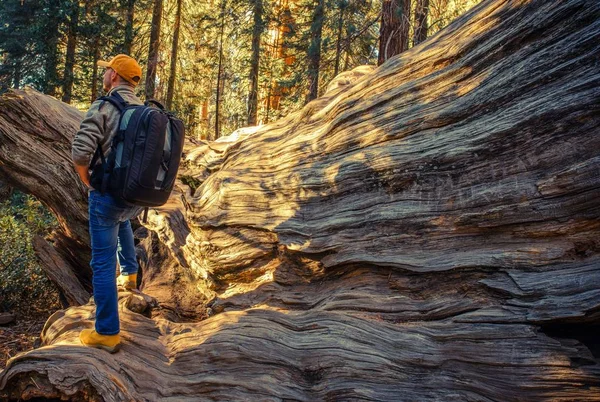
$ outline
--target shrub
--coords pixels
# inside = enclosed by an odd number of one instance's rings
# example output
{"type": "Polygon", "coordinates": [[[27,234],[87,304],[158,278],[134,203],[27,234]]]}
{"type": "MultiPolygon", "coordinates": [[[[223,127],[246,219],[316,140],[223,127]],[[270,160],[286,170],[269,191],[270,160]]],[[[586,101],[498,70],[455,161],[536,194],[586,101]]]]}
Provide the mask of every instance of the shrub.
{"type": "Polygon", "coordinates": [[[44,235],[57,226],[56,218],[34,197],[15,191],[8,200],[0,202],[0,243],[2,247],[0,251],[0,311],[14,311],[21,315],[29,316],[44,313],[53,308],[58,308],[58,291],[42,270],[32,247],[32,239],[35,234],[44,235]]]}

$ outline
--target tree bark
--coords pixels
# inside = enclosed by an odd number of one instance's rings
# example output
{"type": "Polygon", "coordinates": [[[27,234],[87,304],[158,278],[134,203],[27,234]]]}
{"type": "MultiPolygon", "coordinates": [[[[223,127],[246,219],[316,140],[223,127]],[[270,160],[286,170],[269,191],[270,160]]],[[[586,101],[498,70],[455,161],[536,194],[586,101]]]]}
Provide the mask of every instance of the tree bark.
{"type": "Polygon", "coordinates": [[[51,237],[58,252],[69,265],[71,271],[77,273],[80,282],[86,289],[91,290],[91,271],[89,267],[90,254],[87,224],[87,192],[74,170],[70,155],[70,142],[78,128],[83,116],[81,112],[48,96],[27,89],[6,93],[0,98],[0,176],[8,185],[34,195],[56,215],[60,227],[51,237]]]}
{"type": "Polygon", "coordinates": [[[57,287],[71,306],[78,306],[87,303],[90,297],[90,293],[86,291],[77,278],[76,274],[71,271],[70,264],[61,257],[60,255],[46,240],[39,236],[35,236],[33,240],[33,246],[39,259],[41,265],[44,271],[50,279],[57,287]]]}
{"type": "Polygon", "coordinates": [[[413,42],[413,46],[414,46],[422,42],[427,38],[428,32],[428,26],[427,21],[429,9],[429,0],[417,0],[417,3],[415,11],[414,28],[413,42]]]}
{"type": "MultiPolygon", "coordinates": [[[[377,69],[358,68],[300,111],[266,126],[245,128],[218,141],[187,147],[176,189],[165,206],[151,210],[146,224],[136,232],[143,275],[142,291],[159,301],[150,311],[129,293],[120,292],[122,351],[113,355],[78,344],[80,329],[93,326],[94,306],[90,304],[55,313],[41,332],[42,347],[13,358],[0,374],[0,399],[41,398],[118,401],[131,400],[422,400],[597,400],[600,389],[600,351],[596,334],[600,329],[600,153],[600,74],[597,67],[597,44],[600,39],[600,3],[594,0],[524,1],[488,0],[437,34],[427,45],[393,58],[377,69]]],[[[69,129],[82,115],[49,97],[28,90],[9,92],[0,97],[0,170],[56,206],[63,216],[77,216],[86,207],[70,201],[85,195],[73,172],[60,171],[68,159],[69,129]]],[[[87,229],[87,221],[72,219],[67,227],[76,233],[87,229]]]]}
{"type": "Polygon", "coordinates": [[[308,60],[308,94],[306,99],[306,103],[310,102],[311,100],[316,99],[318,95],[319,75],[321,52],[322,31],[324,16],[324,0],[316,0],[316,5],[314,11],[310,30],[311,34],[311,42],[307,52],[308,60]]]}
{"type": "Polygon", "coordinates": [[[173,99],[175,86],[176,73],[177,67],[178,49],[180,26],[182,6],[182,0],[177,0],[177,8],[176,12],[174,29],[172,47],[171,55],[170,74],[168,84],[166,104],[166,108],[171,111],[173,99]]]}
{"type": "Polygon", "coordinates": [[[58,69],[58,64],[59,54],[58,45],[60,33],[59,32],[59,25],[61,21],[59,14],[60,10],[59,1],[48,1],[49,7],[48,18],[46,22],[46,28],[45,32],[47,33],[45,44],[45,51],[46,57],[44,83],[44,93],[52,96],[56,96],[56,89],[59,84],[58,69]]]}
{"type": "Polygon", "coordinates": [[[67,49],[64,72],[63,75],[63,89],[62,102],[69,103],[71,102],[74,77],[75,55],[79,22],[79,1],[73,1],[71,6],[70,17],[67,34],[67,49]]]}
{"type": "Polygon", "coordinates": [[[344,20],[344,12],[348,4],[345,0],[341,0],[338,2],[339,10],[338,27],[337,31],[336,50],[336,54],[334,72],[333,77],[337,76],[339,72],[339,65],[341,56],[341,52],[342,32],[344,20]]]}
{"type": "Polygon", "coordinates": [[[220,23],[219,45],[219,52],[218,65],[217,78],[215,100],[215,140],[220,137],[220,115],[221,99],[224,86],[223,85],[223,42],[225,18],[226,0],[221,0],[221,7],[220,18],[221,24],[220,23]]]}
{"type": "Polygon", "coordinates": [[[126,55],[131,55],[134,36],[134,16],[135,6],[136,0],[126,0],[126,18],[125,29],[123,50],[126,55]]]}
{"type": "Polygon", "coordinates": [[[408,49],[409,32],[410,22],[410,0],[383,0],[382,11],[382,16],[380,28],[379,48],[378,65],[380,65],[390,58],[408,49]]]}
{"type": "Polygon", "coordinates": [[[93,43],[93,47],[92,51],[93,55],[92,80],[91,97],[90,101],[93,102],[98,98],[98,67],[97,63],[100,59],[100,52],[99,41],[97,37],[93,43]]]}
{"type": "Polygon", "coordinates": [[[146,74],[145,89],[146,98],[150,99],[155,97],[155,88],[157,68],[160,43],[160,38],[163,4],[163,0],[154,0],[154,4],[152,18],[152,24],[151,33],[148,56],[148,61],[146,74]]]}
{"type": "Polygon", "coordinates": [[[258,89],[259,73],[260,51],[260,41],[262,33],[264,29],[264,25],[262,17],[263,13],[263,7],[262,0],[252,0],[253,7],[254,23],[252,35],[252,48],[250,76],[250,89],[248,99],[248,116],[247,123],[250,127],[256,125],[258,120],[258,89]]]}

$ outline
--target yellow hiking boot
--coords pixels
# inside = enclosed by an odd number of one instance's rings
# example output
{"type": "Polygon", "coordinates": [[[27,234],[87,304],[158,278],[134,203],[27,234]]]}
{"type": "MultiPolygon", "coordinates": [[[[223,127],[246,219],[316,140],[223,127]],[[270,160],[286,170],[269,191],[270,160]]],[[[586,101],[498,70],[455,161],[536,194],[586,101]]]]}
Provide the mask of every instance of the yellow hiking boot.
{"type": "Polygon", "coordinates": [[[127,290],[130,290],[137,289],[137,274],[132,274],[128,275],[119,275],[117,279],[117,283],[118,285],[123,287],[127,290]]]}
{"type": "Polygon", "coordinates": [[[99,334],[93,329],[83,329],[79,336],[81,343],[86,346],[91,347],[102,349],[107,351],[111,353],[115,353],[119,350],[121,345],[120,340],[120,334],[110,335],[105,335],[99,334]]]}

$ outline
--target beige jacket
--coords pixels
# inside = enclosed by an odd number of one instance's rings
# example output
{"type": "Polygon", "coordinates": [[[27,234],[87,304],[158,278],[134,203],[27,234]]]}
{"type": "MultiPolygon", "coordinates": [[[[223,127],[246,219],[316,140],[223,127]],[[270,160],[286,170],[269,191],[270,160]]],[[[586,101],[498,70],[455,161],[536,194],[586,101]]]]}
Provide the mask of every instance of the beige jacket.
{"type": "MultiPolygon", "coordinates": [[[[101,144],[102,150],[106,157],[110,147],[112,138],[117,134],[120,115],[116,107],[106,101],[96,100],[92,104],[80,126],[80,130],[76,133],[72,143],[72,159],[78,165],[89,165],[91,159],[98,145],[101,144]]],[[[128,104],[140,105],[144,103],[134,94],[132,87],[125,85],[121,85],[112,89],[109,93],[109,96],[113,91],[117,91],[128,104]]]]}

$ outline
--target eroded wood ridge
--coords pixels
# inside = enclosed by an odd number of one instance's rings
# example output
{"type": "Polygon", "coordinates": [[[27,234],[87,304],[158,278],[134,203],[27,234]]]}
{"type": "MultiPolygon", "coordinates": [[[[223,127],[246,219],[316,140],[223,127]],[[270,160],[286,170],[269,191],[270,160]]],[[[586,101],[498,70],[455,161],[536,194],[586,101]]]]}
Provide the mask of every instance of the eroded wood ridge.
{"type": "MultiPolygon", "coordinates": [[[[243,129],[216,142],[188,145],[177,187],[168,204],[149,213],[147,224],[135,231],[144,275],[142,291],[156,298],[158,305],[141,295],[121,293],[123,350],[113,355],[79,346],[78,332],[93,325],[94,307],[90,304],[55,313],[42,332],[43,347],[11,359],[0,377],[0,395],[16,400],[24,396],[69,397],[75,400],[139,401],[246,400],[597,400],[600,393],[600,348],[594,335],[600,330],[600,73],[597,62],[600,39],[600,3],[591,0],[543,1],[498,1],[485,1],[436,36],[375,69],[366,66],[337,78],[326,94],[290,116],[266,126],[243,129]]],[[[3,110],[0,114],[0,171],[18,184],[11,126],[23,127],[20,141],[46,148],[36,115],[26,122],[3,110]]],[[[70,121],[72,131],[79,116],[58,102],[28,90],[4,95],[0,102],[11,107],[64,108],[57,116],[70,121]]],[[[82,188],[57,214],[82,217],[72,221],[72,238],[85,239],[85,195],[82,188]]],[[[73,172],[63,178],[47,180],[51,189],[61,183],[77,189],[73,172]]],[[[57,159],[67,161],[69,136],[65,133],[57,159]]],[[[39,171],[24,176],[40,181],[44,175],[39,171]]],[[[43,171],[54,169],[49,157],[43,171]]],[[[36,186],[21,186],[35,194],[36,186]]],[[[22,152],[20,161],[33,157],[22,152]]]]}

